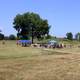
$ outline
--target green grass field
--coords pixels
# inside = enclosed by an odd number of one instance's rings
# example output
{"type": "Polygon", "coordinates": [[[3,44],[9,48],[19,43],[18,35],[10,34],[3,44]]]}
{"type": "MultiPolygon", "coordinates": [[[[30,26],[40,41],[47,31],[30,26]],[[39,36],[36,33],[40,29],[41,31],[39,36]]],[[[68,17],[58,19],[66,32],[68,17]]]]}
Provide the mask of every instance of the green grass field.
{"type": "MultiPolygon", "coordinates": [[[[3,46],[1,41],[0,44],[0,80],[80,80],[80,49],[77,47],[72,48],[58,49],[47,49],[26,47],[17,46],[15,41],[6,41],[6,44],[4,45],[3,46]]],[[[76,45],[76,44],[75,42],[74,45],[76,45]]],[[[78,46],[79,44],[79,43],[77,44],[78,46]]]]}

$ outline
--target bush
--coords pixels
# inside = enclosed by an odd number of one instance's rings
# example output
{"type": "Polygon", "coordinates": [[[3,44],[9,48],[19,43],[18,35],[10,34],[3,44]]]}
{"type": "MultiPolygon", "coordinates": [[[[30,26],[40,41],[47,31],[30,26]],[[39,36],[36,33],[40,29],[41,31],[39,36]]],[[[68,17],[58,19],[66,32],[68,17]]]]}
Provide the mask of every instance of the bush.
{"type": "Polygon", "coordinates": [[[16,40],[16,39],[15,35],[11,34],[9,37],[9,40],[16,40]]]}

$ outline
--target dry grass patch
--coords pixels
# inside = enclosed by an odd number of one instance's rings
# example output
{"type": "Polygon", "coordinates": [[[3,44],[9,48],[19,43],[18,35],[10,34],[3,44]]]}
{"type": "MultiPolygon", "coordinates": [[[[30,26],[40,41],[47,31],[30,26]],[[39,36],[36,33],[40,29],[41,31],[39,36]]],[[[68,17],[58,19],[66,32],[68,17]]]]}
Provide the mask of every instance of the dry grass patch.
{"type": "Polygon", "coordinates": [[[57,49],[53,50],[51,49],[47,50],[43,49],[31,48],[18,47],[13,43],[15,42],[8,42],[7,41],[6,46],[2,45],[0,45],[0,80],[80,80],[80,55],[79,50],[80,52],[79,48],[63,49],[57,49]]]}

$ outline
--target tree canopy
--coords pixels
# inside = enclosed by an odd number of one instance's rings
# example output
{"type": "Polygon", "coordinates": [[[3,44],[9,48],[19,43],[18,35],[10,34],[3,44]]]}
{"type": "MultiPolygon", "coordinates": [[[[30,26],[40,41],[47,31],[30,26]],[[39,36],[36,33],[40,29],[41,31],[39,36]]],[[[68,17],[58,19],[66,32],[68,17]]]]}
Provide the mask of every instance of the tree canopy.
{"type": "Polygon", "coordinates": [[[66,35],[68,40],[73,40],[73,34],[70,32],[69,31],[66,35]]]}
{"type": "Polygon", "coordinates": [[[21,14],[17,14],[15,18],[14,19],[14,23],[13,21],[14,27],[18,33],[17,34],[17,35],[20,39],[22,37],[24,39],[29,39],[30,36],[32,36],[32,41],[34,37],[39,39],[40,38],[44,36],[46,33],[48,35],[50,27],[50,25],[49,25],[47,20],[46,19],[42,19],[38,14],[31,12],[32,13],[28,12],[27,13],[21,14]]]}

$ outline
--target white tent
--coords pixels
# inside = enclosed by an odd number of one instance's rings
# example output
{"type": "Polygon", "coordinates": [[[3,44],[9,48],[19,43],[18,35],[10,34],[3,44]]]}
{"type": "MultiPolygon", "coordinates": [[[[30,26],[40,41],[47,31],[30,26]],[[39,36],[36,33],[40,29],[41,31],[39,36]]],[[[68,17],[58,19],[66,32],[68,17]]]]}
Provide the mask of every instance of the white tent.
{"type": "Polygon", "coordinates": [[[54,45],[58,44],[58,42],[54,40],[51,40],[47,42],[49,43],[47,44],[54,45]]]}

